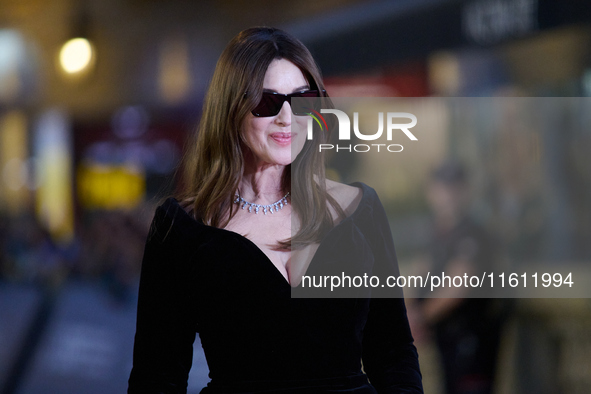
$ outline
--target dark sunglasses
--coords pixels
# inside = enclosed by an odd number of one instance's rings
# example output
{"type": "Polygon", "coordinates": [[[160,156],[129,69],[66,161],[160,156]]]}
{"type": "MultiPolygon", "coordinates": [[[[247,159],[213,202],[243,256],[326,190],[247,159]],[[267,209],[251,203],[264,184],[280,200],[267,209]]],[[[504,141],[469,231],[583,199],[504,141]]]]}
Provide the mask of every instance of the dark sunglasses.
{"type": "MultiPolygon", "coordinates": [[[[285,101],[287,101],[291,104],[291,98],[317,98],[325,96],[326,92],[325,90],[306,90],[304,91],[296,92],[289,94],[282,94],[274,92],[263,92],[259,104],[251,111],[254,116],[259,117],[265,117],[276,116],[280,111],[285,101]]],[[[310,112],[308,108],[299,105],[297,109],[292,106],[292,114],[301,116],[306,115],[310,112]]]]}

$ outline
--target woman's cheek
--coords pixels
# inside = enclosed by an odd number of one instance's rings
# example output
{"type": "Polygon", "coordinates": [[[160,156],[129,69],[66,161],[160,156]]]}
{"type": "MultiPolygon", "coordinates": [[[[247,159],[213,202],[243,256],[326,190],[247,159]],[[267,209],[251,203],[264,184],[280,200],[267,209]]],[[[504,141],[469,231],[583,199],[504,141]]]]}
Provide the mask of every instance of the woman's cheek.
{"type": "Polygon", "coordinates": [[[301,151],[306,141],[307,131],[307,121],[308,117],[304,117],[294,116],[295,121],[292,124],[291,130],[292,136],[292,162],[301,151]]]}

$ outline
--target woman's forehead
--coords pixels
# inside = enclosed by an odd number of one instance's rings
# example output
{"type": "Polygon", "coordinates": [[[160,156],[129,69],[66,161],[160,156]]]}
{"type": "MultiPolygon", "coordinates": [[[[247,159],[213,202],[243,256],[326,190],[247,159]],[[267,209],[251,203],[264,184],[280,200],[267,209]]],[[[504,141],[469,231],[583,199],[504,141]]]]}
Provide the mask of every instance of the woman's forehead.
{"type": "Polygon", "coordinates": [[[290,93],[308,88],[309,84],[301,70],[295,64],[288,60],[284,59],[275,59],[270,64],[265,74],[265,77],[263,83],[263,89],[267,91],[272,91],[280,93],[290,93]]]}

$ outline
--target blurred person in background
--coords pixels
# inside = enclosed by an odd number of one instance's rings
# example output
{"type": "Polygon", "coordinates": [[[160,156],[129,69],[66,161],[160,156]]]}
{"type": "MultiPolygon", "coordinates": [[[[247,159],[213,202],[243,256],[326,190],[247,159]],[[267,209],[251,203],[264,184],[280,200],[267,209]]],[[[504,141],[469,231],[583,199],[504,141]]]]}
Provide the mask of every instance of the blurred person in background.
{"type": "MultiPolygon", "coordinates": [[[[419,337],[432,333],[441,356],[445,385],[445,393],[450,394],[492,394],[503,317],[504,303],[499,300],[480,298],[470,298],[470,289],[465,287],[440,288],[429,298],[423,298],[408,308],[413,332],[419,337]]],[[[422,258],[420,271],[439,275],[443,272],[451,277],[485,271],[490,272],[497,254],[490,235],[470,217],[468,210],[470,198],[466,170],[459,162],[449,160],[443,163],[432,172],[427,189],[427,198],[433,217],[430,252],[422,258]]]]}
{"type": "Polygon", "coordinates": [[[9,217],[0,212],[0,282],[6,278],[8,273],[7,262],[7,244],[9,224],[9,217]]]}
{"type": "Polygon", "coordinates": [[[219,59],[206,99],[197,138],[185,162],[189,175],[184,192],[157,208],[144,253],[140,283],[133,365],[129,380],[128,393],[186,393],[195,336],[199,333],[212,380],[201,393],[422,393],[421,373],[402,298],[328,299],[291,298],[291,290],[298,285],[316,252],[331,253],[330,247],[321,248],[329,238],[338,246],[353,245],[364,253],[364,260],[375,268],[397,274],[398,268],[385,212],[374,190],[361,183],[351,186],[325,180],[323,161],[314,142],[305,140],[306,117],[293,106],[292,97],[325,97],[323,82],[310,52],[296,38],[274,28],[254,28],[243,31],[230,42],[219,59]],[[369,236],[378,227],[379,238],[369,236]],[[294,261],[297,251],[303,264],[294,261]]]}
{"type": "Polygon", "coordinates": [[[35,284],[40,286],[59,287],[67,275],[68,271],[68,256],[63,248],[59,247],[53,240],[49,233],[38,221],[33,215],[24,214],[14,218],[8,223],[4,237],[4,255],[5,263],[4,271],[7,278],[18,282],[35,284]]]}
{"type": "Polygon", "coordinates": [[[87,219],[82,236],[80,258],[73,268],[73,275],[87,279],[99,279],[112,296],[114,301],[122,305],[133,300],[133,295],[137,282],[145,237],[147,232],[147,226],[140,221],[141,216],[138,212],[110,211],[98,211],[87,219]]]}

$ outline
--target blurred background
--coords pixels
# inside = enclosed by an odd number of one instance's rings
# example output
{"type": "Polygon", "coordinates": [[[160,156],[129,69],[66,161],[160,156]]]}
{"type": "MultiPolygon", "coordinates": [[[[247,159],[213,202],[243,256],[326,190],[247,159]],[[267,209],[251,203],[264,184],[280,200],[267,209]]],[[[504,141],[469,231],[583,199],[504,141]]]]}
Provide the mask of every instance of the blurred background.
{"type": "MultiPolygon", "coordinates": [[[[124,393],[131,366],[137,287],[144,241],[158,199],[175,189],[171,179],[186,141],[198,121],[204,93],[218,57],[227,42],[242,29],[257,25],[279,26],[302,40],[311,50],[324,74],[329,95],[336,97],[573,97],[588,105],[591,94],[591,6],[584,0],[324,0],[267,1],[113,0],[0,0],[0,393],[124,393]]],[[[402,267],[412,265],[429,243],[428,229],[431,212],[426,194],[430,170],[446,157],[461,161],[468,170],[472,189],[470,206],[478,223],[496,238],[504,262],[590,263],[591,243],[590,112],[582,110],[571,117],[578,127],[564,127],[559,121],[540,132],[516,127],[457,129],[452,121],[439,133],[437,149],[405,157],[389,172],[392,182],[375,185],[390,216],[402,267]]],[[[591,393],[591,302],[587,299],[519,299],[511,304],[502,333],[495,382],[496,393],[591,393]]],[[[441,360],[428,333],[418,340],[426,392],[443,393],[441,360]]],[[[206,363],[197,343],[188,391],[196,392],[208,382],[206,363]]],[[[333,163],[332,174],[342,180],[351,176],[346,163],[333,163]]],[[[463,111],[456,108],[447,115],[455,120],[463,111]]],[[[505,109],[505,124],[511,124],[511,108],[505,109]]]]}

